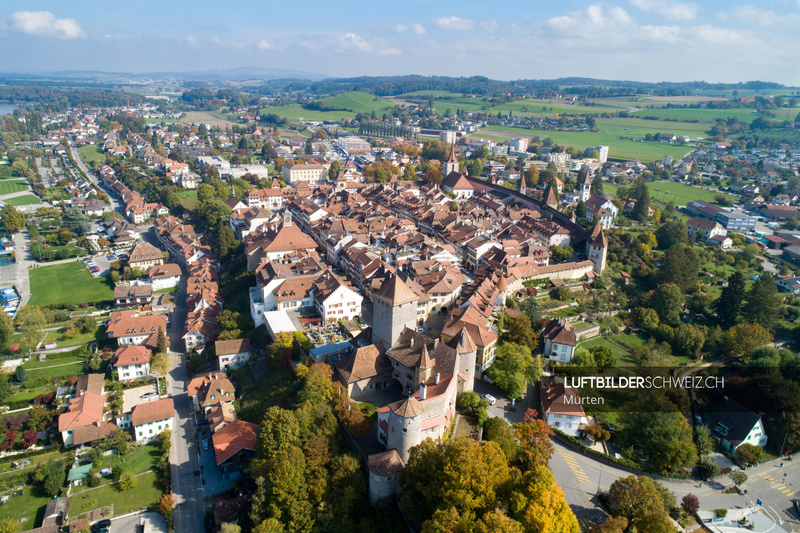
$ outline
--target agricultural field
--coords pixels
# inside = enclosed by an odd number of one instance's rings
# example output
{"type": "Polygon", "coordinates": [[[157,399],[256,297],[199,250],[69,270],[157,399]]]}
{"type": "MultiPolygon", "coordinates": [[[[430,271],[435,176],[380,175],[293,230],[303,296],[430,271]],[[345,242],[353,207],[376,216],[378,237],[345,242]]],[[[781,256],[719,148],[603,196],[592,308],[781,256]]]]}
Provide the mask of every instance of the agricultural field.
{"type": "Polygon", "coordinates": [[[610,145],[609,160],[626,160],[637,159],[647,163],[658,160],[668,154],[679,160],[692,150],[692,146],[680,146],[657,142],[650,142],[630,140],[619,140],[619,135],[612,135],[608,133],[547,130],[535,130],[497,126],[490,126],[474,134],[468,138],[489,138],[506,140],[521,137],[550,137],[554,143],[565,146],[572,146],[584,149],[601,145],[610,145]]]}
{"type": "MultiPolygon", "coordinates": [[[[236,123],[225,119],[223,116],[212,112],[200,111],[191,111],[184,114],[184,115],[179,122],[188,124],[203,123],[210,126],[217,126],[224,129],[230,126],[236,125],[236,123]]],[[[155,121],[161,123],[161,118],[155,121]]]]}
{"type": "Polygon", "coordinates": [[[94,144],[87,144],[78,148],[78,153],[81,159],[84,163],[88,165],[95,161],[105,161],[105,155],[100,151],[98,146],[94,144]]]}
{"type": "MultiPolygon", "coordinates": [[[[715,191],[707,190],[701,187],[668,181],[659,181],[646,183],[652,198],[661,201],[668,202],[674,199],[676,205],[686,205],[686,203],[696,200],[702,200],[710,203],[714,203],[714,196],[721,193],[715,191]]],[[[733,200],[735,197],[723,193],[726,198],[733,200]]]]}
{"type": "Polygon", "coordinates": [[[32,195],[25,195],[13,197],[4,200],[5,203],[13,206],[32,205],[40,204],[41,200],[36,196],[31,194],[32,195]]]}
{"type": "Polygon", "coordinates": [[[393,103],[381,97],[363,92],[349,92],[318,100],[327,107],[339,108],[349,110],[355,113],[371,113],[373,110],[377,113],[381,113],[394,107],[393,103]]]}
{"type": "Polygon", "coordinates": [[[0,196],[28,190],[28,185],[24,180],[18,179],[16,180],[4,180],[0,181],[0,196]]]}
{"type": "Polygon", "coordinates": [[[31,294],[29,305],[71,304],[90,303],[113,300],[113,285],[109,277],[93,278],[80,261],[35,268],[29,271],[31,294]]]}
{"type": "Polygon", "coordinates": [[[355,118],[356,113],[345,111],[338,111],[332,112],[324,111],[319,111],[303,109],[299,104],[289,104],[289,105],[266,108],[261,110],[261,114],[274,114],[294,122],[308,120],[312,121],[343,120],[355,118]]]}

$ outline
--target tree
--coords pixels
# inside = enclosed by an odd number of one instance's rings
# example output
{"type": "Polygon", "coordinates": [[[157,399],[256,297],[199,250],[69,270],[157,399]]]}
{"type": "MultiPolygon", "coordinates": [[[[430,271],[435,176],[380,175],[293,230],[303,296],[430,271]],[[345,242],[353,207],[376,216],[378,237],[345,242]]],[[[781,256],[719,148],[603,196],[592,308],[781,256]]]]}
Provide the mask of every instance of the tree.
{"type": "Polygon", "coordinates": [[[473,530],[474,533],[524,533],[525,529],[520,523],[512,519],[500,510],[488,512],[477,521],[473,530]]]}
{"type": "Polygon", "coordinates": [[[572,358],[571,363],[573,366],[584,367],[595,367],[596,363],[594,357],[588,349],[578,346],[580,347],[576,348],[572,358]]]}
{"type": "Polygon", "coordinates": [[[697,278],[700,266],[700,257],[697,251],[693,247],[685,245],[676,245],[668,249],[664,255],[662,268],[659,272],[659,281],[662,283],[673,283],[679,287],[683,292],[687,292],[697,284],[697,278]]]}
{"type": "Polygon", "coordinates": [[[224,258],[230,254],[232,250],[236,248],[237,242],[234,232],[229,226],[223,225],[220,221],[220,226],[218,230],[214,248],[215,251],[220,258],[224,258]]]}
{"type": "Polygon", "coordinates": [[[674,331],[672,339],[672,345],[676,352],[687,357],[695,357],[697,353],[702,347],[705,341],[705,335],[701,329],[691,324],[685,323],[679,325],[674,331]]]}
{"type": "Polygon", "coordinates": [[[241,533],[241,528],[238,524],[223,522],[220,526],[220,533],[241,533]]]}
{"type": "Polygon", "coordinates": [[[537,412],[529,408],[526,412],[523,418],[523,422],[516,423],[513,427],[515,436],[519,443],[520,447],[520,459],[526,470],[531,470],[539,466],[547,466],[554,450],[550,437],[552,430],[547,423],[537,418],[537,412]]]}
{"type": "Polygon", "coordinates": [[[59,244],[64,245],[68,244],[72,240],[73,236],[69,229],[65,228],[60,228],[57,235],[58,240],[59,244]]]}
{"type": "Polygon", "coordinates": [[[597,196],[603,197],[605,196],[604,191],[604,187],[602,178],[599,174],[592,180],[591,187],[591,193],[597,196]]]}
{"type": "Polygon", "coordinates": [[[527,315],[532,325],[536,327],[542,319],[542,311],[538,301],[534,298],[529,298],[519,303],[519,310],[527,315]]]}
{"type": "Polygon", "coordinates": [[[506,393],[511,399],[519,399],[525,391],[526,382],[537,382],[541,377],[542,367],[539,358],[533,359],[529,347],[509,342],[505,342],[497,349],[495,362],[486,370],[486,374],[491,378],[495,386],[506,393]]]}
{"type": "Polygon", "coordinates": [[[161,376],[166,376],[169,369],[169,355],[165,352],[155,352],[152,356],[150,360],[150,367],[153,372],[161,376]]]}
{"type": "Polygon", "coordinates": [[[677,406],[660,393],[654,392],[641,395],[621,413],[623,429],[620,436],[624,444],[638,447],[657,471],[663,473],[674,473],[693,466],[697,459],[697,452],[692,439],[692,432],[686,419],[678,410],[677,406]]]}
{"type": "Polygon", "coordinates": [[[430,518],[423,523],[422,533],[470,533],[472,529],[471,526],[472,521],[471,517],[460,512],[454,507],[450,507],[446,509],[437,509],[430,518]]]}
{"type": "Polygon", "coordinates": [[[11,204],[6,204],[0,211],[0,219],[2,221],[5,231],[12,234],[17,232],[24,227],[25,224],[22,216],[11,204]]]}
{"type": "Polygon", "coordinates": [[[401,489],[400,498],[404,508],[418,516],[430,516],[437,510],[444,510],[453,507],[463,514],[482,514],[495,508],[498,490],[509,480],[510,472],[506,458],[499,446],[493,442],[481,442],[461,437],[440,443],[427,439],[410,450],[409,459],[400,479],[401,489]]]}
{"type": "Polygon", "coordinates": [[[97,327],[97,323],[94,317],[88,314],[79,318],[75,321],[75,326],[79,329],[81,333],[91,333],[96,331],[97,327]]]}
{"type": "Polygon", "coordinates": [[[569,246],[554,246],[550,251],[552,258],[558,262],[562,262],[567,260],[571,258],[575,251],[569,246]]]}
{"type": "Polygon", "coordinates": [[[16,521],[10,518],[2,518],[0,521],[0,533],[19,533],[21,530],[21,525],[16,521]]]}
{"type": "Polygon", "coordinates": [[[610,348],[603,346],[595,346],[590,348],[590,352],[594,358],[594,360],[599,372],[604,372],[616,366],[617,362],[616,358],[610,348]]]}
{"type": "Polygon", "coordinates": [[[681,501],[681,509],[687,513],[687,514],[692,516],[697,513],[700,507],[698,497],[691,493],[687,493],[689,494],[684,495],[681,501]]]}
{"type": "Polygon", "coordinates": [[[705,425],[700,424],[695,427],[695,444],[699,457],[702,458],[710,453],[714,449],[715,441],[711,434],[710,429],[705,425]]]}
{"type": "Polygon", "coordinates": [[[748,479],[747,475],[744,471],[738,470],[734,470],[729,473],[729,477],[736,487],[738,487],[745,483],[748,479]]]}
{"type": "Polygon", "coordinates": [[[538,346],[538,332],[532,328],[531,322],[527,316],[519,315],[512,319],[509,325],[509,329],[505,336],[509,342],[519,344],[527,347],[533,350],[538,346]]]}
{"type": "Polygon", "coordinates": [[[715,303],[719,323],[722,328],[727,329],[732,327],[738,322],[738,318],[743,306],[746,291],[744,274],[740,270],[736,270],[728,279],[728,285],[722,289],[719,299],[715,303]]]}
{"type": "Polygon", "coordinates": [[[87,215],[83,214],[79,209],[71,208],[66,210],[62,216],[62,225],[68,229],[73,234],[79,236],[83,236],[87,234],[91,227],[91,222],[87,215]]]}
{"type": "Polygon", "coordinates": [[[744,443],[737,448],[735,456],[738,462],[746,466],[756,464],[760,461],[763,451],[761,447],[748,443],[744,443]]]}
{"type": "Polygon", "coordinates": [[[331,180],[335,180],[341,170],[341,164],[339,160],[334,160],[329,168],[328,177],[331,180]]]}
{"type": "Polygon", "coordinates": [[[22,383],[26,381],[27,379],[27,374],[25,369],[22,365],[18,365],[16,369],[14,374],[14,378],[17,383],[22,383]]]}
{"type": "Polygon", "coordinates": [[[260,428],[256,452],[256,458],[270,461],[280,453],[299,444],[300,428],[299,423],[294,413],[276,406],[267,409],[260,428]]]}
{"type": "Polygon", "coordinates": [[[634,184],[631,189],[632,195],[636,202],[633,212],[633,217],[642,223],[648,222],[649,217],[650,199],[649,190],[644,179],[641,176],[634,184]]]}
{"type": "Polygon", "coordinates": [[[166,353],[167,349],[166,338],[165,333],[159,325],[157,336],[156,353],[166,353]]]}
{"type": "Polygon", "coordinates": [[[665,283],[658,286],[652,298],[652,307],[656,312],[662,322],[671,325],[677,325],[680,320],[680,314],[684,301],[683,295],[679,287],[673,283],[665,283]]]}
{"type": "Polygon", "coordinates": [[[281,522],[273,518],[269,518],[259,524],[253,531],[253,533],[284,533],[285,530],[281,522]]]}
{"type": "Polygon", "coordinates": [[[489,419],[485,422],[483,436],[485,440],[495,442],[498,444],[509,462],[513,461],[517,456],[519,451],[519,447],[516,441],[513,428],[504,418],[494,417],[489,419]]]}
{"type": "Polygon", "coordinates": [[[125,491],[129,489],[133,488],[137,485],[138,481],[136,477],[132,472],[128,471],[124,471],[121,475],[117,483],[117,486],[120,491],[125,491]]]}
{"type": "Polygon", "coordinates": [[[46,326],[46,320],[40,308],[28,305],[23,307],[17,312],[16,323],[20,329],[27,344],[29,353],[38,343],[42,335],[44,327],[46,326]]]}
{"type": "Polygon", "coordinates": [[[772,342],[773,338],[770,332],[758,323],[749,324],[745,323],[736,325],[731,328],[722,335],[721,344],[728,352],[734,355],[749,355],[755,350],[772,342]]]}
{"type": "Polygon", "coordinates": [[[755,265],[757,257],[760,251],[759,247],[753,244],[747,244],[739,251],[739,257],[746,263],[751,267],[755,265]]]}
{"type": "Polygon", "coordinates": [[[688,244],[688,232],[685,224],[677,220],[670,220],[659,227],[656,231],[656,238],[661,249],[667,250],[677,244],[688,244]]]}
{"type": "Polygon", "coordinates": [[[514,488],[509,501],[509,516],[521,524],[526,532],[559,533],[580,533],[580,527],[577,519],[566,502],[563,491],[556,483],[552,473],[545,465],[538,465],[523,475],[520,481],[514,488]]]}
{"type": "Polygon", "coordinates": [[[588,533],[626,533],[628,524],[627,518],[621,516],[617,517],[613,517],[609,516],[600,524],[595,525],[590,529],[588,533]]]}
{"type": "Polygon", "coordinates": [[[592,424],[585,429],[585,433],[593,438],[595,442],[606,441],[610,439],[610,432],[604,429],[600,426],[596,424],[592,424]]]}
{"type": "Polygon", "coordinates": [[[630,318],[636,326],[644,329],[650,331],[656,328],[659,323],[659,315],[654,309],[643,307],[636,307],[631,313],[630,318]]]}
{"type": "Polygon", "coordinates": [[[466,391],[459,396],[458,401],[458,407],[462,413],[468,416],[476,417],[478,421],[478,425],[483,425],[487,418],[487,410],[489,406],[488,401],[482,398],[474,391],[466,391]]]}
{"type": "Polygon", "coordinates": [[[675,531],[669,520],[663,499],[652,480],[644,476],[639,477],[633,475],[618,479],[612,483],[608,493],[608,502],[613,514],[627,519],[629,523],[636,531],[649,532],[675,531]],[[664,520],[668,524],[668,528],[663,528],[664,520]]]}
{"type": "Polygon", "coordinates": [[[778,311],[780,304],[780,297],[777,292],[776,286],[773,278],[771,274],[765,272],[760,275],[758,280],[753,284],[747,294],[747,302],[742,309],[742,316],[747,322],[758,324],[768,329],[772,326],[777,319],[778,311]]]}
{"type": "Polygon", "coordinates": [[[43,483],[43,488],[46,494],[50,497],[54,497],[58,495],[66,479],[66,473],[62,465],[55,463],[49,463],[46,468],[43,483]]]}

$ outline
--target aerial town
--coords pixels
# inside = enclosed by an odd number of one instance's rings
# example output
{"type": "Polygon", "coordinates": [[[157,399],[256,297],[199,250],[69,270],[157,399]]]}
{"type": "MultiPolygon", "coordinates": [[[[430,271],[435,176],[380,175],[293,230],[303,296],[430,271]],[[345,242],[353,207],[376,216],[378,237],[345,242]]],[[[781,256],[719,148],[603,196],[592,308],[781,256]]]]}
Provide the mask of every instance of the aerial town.
{"type": "MultiPolygon", "coordinates": [[[[797,106],[797,98],[732,96],[725,102],[734,119],[697,124],[629,117],[623,106],[593,114],[593,102],[576,92],[525,93],[470,112],[470,98],[414,97],[392,99],[383,116],[366,110],[380,97],[362,92],[343,93],[364,107],[359,113],[332,108],[336,94],[287,106],[288,88],[263,98],[194,89],[167,95],[154,84],[148,97],[119,93],[70,92],[64,102],[18,105],[0,118],[0,245],[0,406],[0,532],[120,531],[325,532],[537,532],[800,531],[800,477],[791,460],[800,443],[800,173],[800,147],[793,123],[762,118],[797,106]],[[592,135],[607,125],[629,125],[618,141],[581,146],[568,135],[592,135]],[[301,105],[306,117],[283,117],[281,110],[301,105]],[[213,99],[219,112],[200,111],[213,99]],[[754,114],[750,125],[734,117],[754,114]]],[[[687,111],[686,103],[643,112],[687,111]]]]}

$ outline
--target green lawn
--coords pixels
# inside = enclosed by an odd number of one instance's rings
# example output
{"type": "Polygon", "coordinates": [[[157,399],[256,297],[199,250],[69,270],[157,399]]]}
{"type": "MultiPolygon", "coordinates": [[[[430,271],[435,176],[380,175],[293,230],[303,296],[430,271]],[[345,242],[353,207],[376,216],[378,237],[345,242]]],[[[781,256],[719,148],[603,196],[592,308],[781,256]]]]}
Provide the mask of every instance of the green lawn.
{"type": "Polygon", "coordinates": [[[31,294],[29,305],[71,304],[90,303],[113,300],[113,286],[109,277],[93,278],[80,261],[35,268],[29,271],[31,294]]]}
{"type": "MultiPolygon", "coordinates": [[[[145,473],[152,469],[159,459],[160,453],[157,446],[153,445],[143,445],[141,446],[132,446],[130,453],[121,460],[117,454],[105,456],[100,468],[111,468],[118,464],[122,465],[125,471],[128,471],[136,475],[145,473]]],[[[113,482],[112,476],[106,476],[101,478],[101,486],[109,484],[113,482]]],[[[73,496],[79,492],[91,491],[91,487],[83,486],[72,492],[73,496]]],[[[132,490],[139,489],[138,486],[132,490]]]]}
{"type": "Polygon", "coordinates": [[[88,166],[91,162],[98,161],[105,161],[105,155],[100,151],[98,146],[94,144],[88,144],[78,148],[78,153],[82,161],[88,166]]]}
{"type": "Polygon", "coordinates": [[[79,493],[70,498],[69,515],[73,518],[77,518],[84,513],[94,509],[110,505],[114,506],[114,515],[118,516],[158,503],[162,495],[162,488],[155,472],[151,472],[137,477],[138,482],[134,488],[121,492],[111,485],[106,485],[79,493]]]}
{"type": "MultiPolygon", "coordinates": [[[[648,182],[647,184],[652,198],[667,202],[675,200],[676,205],[685,205],[689,202],[696,200],[702,200],[707,202],[714,203],[714,198],[719,192],[708,190],[697,186],[667,181],[648,182]]],[[[723,193],[726,198],[733,199],[736,197],[723,193]]]]}
{"type": "Polygon", "coordinates": [[[33,195],[24,195],[6,199],[3,201],[7,204],[14,206],[31,205],[40,204],[41,200],[37,196],[33,195]]]}
{"type": "Polygon", "coordinates": [[[379,96],[374,96],[364,92],[357,91],[353,92],[343,93],[335,96],[324,98],[320,100],[326,107],[338,108],[348,110],[357,113],[369,113],[373,111],[377,113],[390,109],[394,107],[393,103],[379,96]]]}
{"type": "Polygon", "coordinates": [[[154,291],[153,294],[171,293],[178,292],[179,288],[180,287],[176,286],[174,287],[170,287],[154,291]]]}
{"type": "Polygon", "coordinates": [[[192,210],[196,207],[198,202],[197,195],[198,190],[186,190],[182,191],[176,192],[176,194],[180,200],[184,208],[188,210],[192,210]]]}
{"type": "Polygon", "coordinates": [[[0,182],[0,195],[4,195],[28,190],[28,184],[23,180],[4,180],[0,182]]]}
{"type": "MultiPolygon", "coordinates": [[[[13,497],[0,507],[0,517],[5,518],[9,518],[15,522],[25,518],[27,520],[21,524],[21,530],[24,531],[30,530],[40,524],[44,517],[44,509],[50,499],[43,492],[40,486],[34,486],[22,485],[23,494],[17,497],[13,497]]],[[[0,481],[14,477],[10,475],[8,476],[3,476],[0,481]]],[[[10,494],[10,491],[4,491],[0,494],[10,494]]]]}
{"type": "Polygon", "coordinates": [[[48,367],[36,368],[30,369],[26,368],[27,375],[28,379],[44,378],[53,379],[57,379],[69,376],[84,375],[84,362],[83,360],[79,362],[67,362],[48,367]]]}

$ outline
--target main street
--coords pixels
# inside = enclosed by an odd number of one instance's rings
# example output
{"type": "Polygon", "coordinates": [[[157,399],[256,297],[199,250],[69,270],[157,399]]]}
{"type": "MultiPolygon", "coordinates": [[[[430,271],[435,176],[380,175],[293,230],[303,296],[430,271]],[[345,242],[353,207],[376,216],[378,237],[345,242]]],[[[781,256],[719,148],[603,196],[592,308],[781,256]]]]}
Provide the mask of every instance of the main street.
{"type": "MultiPolygon", "coordinates": [[[[793,509],[793,499],[796,494],[800,499],[800,463],[784,462],[782,468],[779,461],[747,469],[748,481],[742,487],[748,490],[747,494],[723,494],[722,489],[733,485],[725,475],[709,483],[701,483],[697,481],[663,481],[664,485],[675,494],[678,504],[684,495],[691,493],[698,497],[702,509],[755,507],[758,499],[762,499],[764,511],[774,520],[790,531],[800,531],[800,521],[793,509]]],[[[600,505],[597,496],[598,490],[607,491],[616,479],[633,475],[628,472],[601,462],[572,450],[558,441],[553,440],[555,451],[550,466],[559,485],[564,492],[568,503],[578,518],[583,531],[587,530],[594,523],[603,522],[606,513],[600,505]]]]}
{"type": "Polygon", "coordinates": [[[182,338],[182,331],[186,313],[186,278],[182,277],[181,289],[175,295],[175,307],[172,313],[169,331],[170,341],[170,370],[168,374],[168,393],[172,396],[176,413],[176,421],[172,435],[171,459],[172,469],[172,490],[175,498],[174,517],[174,525],[176,533],[192,533],[205,531],[204,521],[205,515],[204,496],[198,461],[197,443],[194,437],[194,423],[191,411],[191,401],[186,392],[186,385],[189,378],[183,359],[184,342],[182,338]]]}

